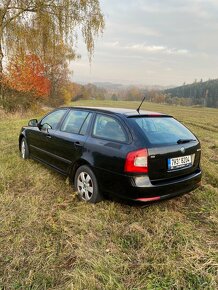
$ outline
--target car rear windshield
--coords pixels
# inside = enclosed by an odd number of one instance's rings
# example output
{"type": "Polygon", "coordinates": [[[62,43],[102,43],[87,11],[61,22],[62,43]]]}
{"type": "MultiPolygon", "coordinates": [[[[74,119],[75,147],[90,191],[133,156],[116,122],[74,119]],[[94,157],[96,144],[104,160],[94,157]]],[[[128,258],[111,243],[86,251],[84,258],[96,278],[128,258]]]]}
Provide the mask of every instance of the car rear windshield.
{"type": "Polygon", "coordinates": [[[178,140],[195,140],[196,138],[188,129],[175,119],[171,117],[134,117],[136,118],[131,118],[140,128],[145,136],[148,140],[150,144],[155,145],[168,145],[177,144],[178,140]]]}

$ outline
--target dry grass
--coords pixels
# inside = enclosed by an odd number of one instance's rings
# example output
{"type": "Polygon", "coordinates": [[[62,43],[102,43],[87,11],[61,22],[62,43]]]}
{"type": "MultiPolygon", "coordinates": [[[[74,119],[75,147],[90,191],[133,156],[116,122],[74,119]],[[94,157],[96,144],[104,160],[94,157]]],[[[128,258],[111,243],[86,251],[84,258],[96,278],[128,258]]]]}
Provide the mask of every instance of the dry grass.
{"type": "MultiPolygon", "coordinates": [[[[217,274],[218,261],[217,252],[217,231],[218,217],[217,213],[218,185],[218,111],[214,109],[206,109],[164,106],[146,103],[142,107],[172,114],[182,121],[200,137],[202,144],[202,165],[204,173],[203,186],[194,192],[187,195],[147,207],[138,207],[107,201],[94,205],[78,202],[68,181],[40,164],[31,160],[25,161],[21,160],[18,153],[17,142],[20,127],[28,122],[17,117],[0,120],[0,232],[0,289],[132,289],[218,289],[217,274]]],[[[103,102],[105,106],[136,107],[137,103],[111,102],[103,102]]],[[[80,105],[103,105],[99,102],[84,102],[80,105]]]]}

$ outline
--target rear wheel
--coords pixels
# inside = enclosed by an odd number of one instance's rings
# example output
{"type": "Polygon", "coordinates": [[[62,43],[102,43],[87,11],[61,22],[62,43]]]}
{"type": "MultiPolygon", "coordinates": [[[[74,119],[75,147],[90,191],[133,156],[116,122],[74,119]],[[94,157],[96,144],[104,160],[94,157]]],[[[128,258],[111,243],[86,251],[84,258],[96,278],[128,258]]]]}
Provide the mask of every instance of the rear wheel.
{"type": "Polygon", "coordinates": [[[29,157],[29,152],[28,145],[25,138],[23,137],[21,141],[20,149],[21,155],[22,158],[24,159],[28,159],[29,157]]]}
{"type": "Polygon", "coordinates": [[[99,191],[97,180],[94,173],[93,172],[88,166],[84,165],[80,167],[79,167],[75,175],[75,182],[74,182],[76,190],[78,194],[79,199],[85,201],[92,203],[96,203],[101,201],[103,198],[99,191]]]}

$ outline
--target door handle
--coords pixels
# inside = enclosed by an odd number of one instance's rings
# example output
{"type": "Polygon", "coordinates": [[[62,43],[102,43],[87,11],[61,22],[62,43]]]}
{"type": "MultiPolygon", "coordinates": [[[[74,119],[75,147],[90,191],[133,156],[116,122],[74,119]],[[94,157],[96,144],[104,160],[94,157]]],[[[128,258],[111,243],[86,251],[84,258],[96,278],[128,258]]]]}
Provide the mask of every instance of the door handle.
{"type": "Polygon", "coordinates": [[[78,141],[74,143],[76,147],[82,147],[83,145],[78,141]]]}

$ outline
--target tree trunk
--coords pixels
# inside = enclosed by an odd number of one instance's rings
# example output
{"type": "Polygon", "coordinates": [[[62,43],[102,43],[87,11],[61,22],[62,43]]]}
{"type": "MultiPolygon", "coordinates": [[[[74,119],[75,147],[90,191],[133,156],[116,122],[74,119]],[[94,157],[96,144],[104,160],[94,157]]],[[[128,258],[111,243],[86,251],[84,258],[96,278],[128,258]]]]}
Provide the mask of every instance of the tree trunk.
{"type": "Polygon", "coordinates": [[[0,76],[2,74],[3,70],[3,63],[2,65],[3,61],[3,58],[4,54],[3,56],[2,45],[0,41],[0,76]]]}
{"type": "Polygon", "coordinates": [[[0,41],[0,105],[3,105],[4,108],[4,96],[3,85],[1,81],[2,81],[3,65],[3,56],[4,56],[3,54],[1,40],[0,41]]]}
{"type": "Polygon", "coordinates": [[[2,80],[3,66],[3,57],[4,57],[2,45],[2,43],[3,35],[2,30],[0,25],[0,99],[2,102],[3,103],[4,98],[3,94],[4,94],[3,90],[3,86],[1,80],[2,80]]]}

